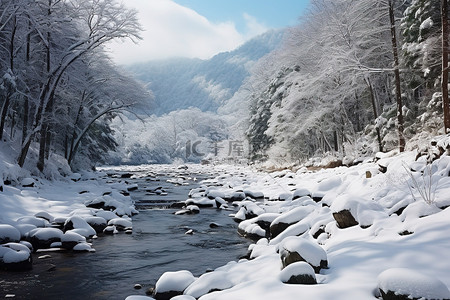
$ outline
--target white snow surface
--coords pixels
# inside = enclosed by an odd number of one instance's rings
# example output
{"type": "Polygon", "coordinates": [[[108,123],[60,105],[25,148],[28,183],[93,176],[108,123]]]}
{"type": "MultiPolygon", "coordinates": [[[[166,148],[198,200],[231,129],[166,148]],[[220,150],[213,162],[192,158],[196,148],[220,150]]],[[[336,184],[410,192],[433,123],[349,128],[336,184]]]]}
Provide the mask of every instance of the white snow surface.
{"type": "MultiPolygon", "coordinates": [[[[378,170],[378,164],[369,160],[356,166],[312,171],[270,173],[259,171],[248,166],[204,166],[188,165],[189,169],[208,172],[208,168],[213,168],[224,175],[208,181],[215,184],[214,189],[227,195],[242,190],[260,191],[270,200],[279,199],[282,194],[293,194],[296,189],[304,188],[324,198],[315,206],[310,200],[292,201],[292,196],[283,201],[236,202],[241,206],[234,207],[234,214],[242,207],[241,215],[249,211],[258,215],[265,213],[287,213],[297,207],[313,207],[311,213],[299,222],[309,229],[297,239],[304,239],[311,243],[315,243],[325,251],[328,261],[328,268],[316,275],[318,285],[306,285],[285,284],[280,280],[281,266],[280,254],[275,251],[284,242],[264,239],[252,247],[255,259],[230,262],[212,272],[224,275],[220,280],[227,280],[231,287],[201,296],[199,300],[260,299],[272,299],[295,300],[299,298],[324,300],[375,299],[374,292],[378,287],[380,274],[389,269],[405,268],[412,271],[402,281],[410,285],[424,280],[420,275],[442,281],[442,289],[450,287],[450,210],[449,206],[450,184],[450,161],[447,156],[434,161],[431,168],[434,202],[428,205],[416,191],[426,187],[422,180],[417,180],[419,184],[411,194],[412,179],[402,166],[414,163],[415,151],[383,158],[387,164],[387,173],[372,172],[372,178],[366,178],[366,171],[378,170]],[[332,216],[332,209],[321,206],[326,205],[334,208],[351,204],[349,199],[355,199],[358,221],[366,221],[370,227],[353,226],[343,229],[338,228],[332,216]],[[316,239],[312,237],[320,227],[324,232],[316,239]],[[400,216],[393,213],[406,206],[400,216]],[[347,204],[335,203],[340,199],[347,204]]],[[[64,218],[76,209],[86,215],[101,216],[108,221],[118,217],[97,209],[86,210],[84,202],[102,196],[104,192],[114,190],[105,180],[81,180],[77,182],[68,179],[59,181],[36,180],[36,187],[24,188],[19,184],[4,185],[4,191],[0,193],[0,224],[16,225],[19,218],[45,211],[57,218],[64,218]]],[[[157,284],[157,288],[166,291],[176,287],[183,290],[198,280],[188,270],[181,270],[167,275],[163,274],[157,284]]],[[[30,177],[26,172],[0,161],[2,175],[19,183],[21,178],[30,177]]],[[[110,195],[125,206],[132,205],[131,199],[117,192],[110,195]]],[[[382,285],[395,284],[395,280],[383,276],[382,285]]],[[[210,283],[205,280],[204,290],[218,283],[219,279],[210,283]]],[[[169,166],[149,166],[149,168],[165,170],[169,166]]],[[[37,221],[28,217],[22,224],[37,221]]],[[[287,233],[284,239],[289,239],[291,235],[287,233]]],[[[414,176],[421,179],[417,171],[414,176]]],[[[292,230],[292,235],[299,234],[292,230]]]]}
{"type": "Polygon", "coordinates": [[[378,277],[378,286],[385,292],[391,291],[401,295],[406,295],[412,298],[441,299],[450,299],[450,292],[446,285],[439,280],[430,276],[426,276],[417,270],[413,270],[405,268],[392,268],[381,273],[378,277]]]}

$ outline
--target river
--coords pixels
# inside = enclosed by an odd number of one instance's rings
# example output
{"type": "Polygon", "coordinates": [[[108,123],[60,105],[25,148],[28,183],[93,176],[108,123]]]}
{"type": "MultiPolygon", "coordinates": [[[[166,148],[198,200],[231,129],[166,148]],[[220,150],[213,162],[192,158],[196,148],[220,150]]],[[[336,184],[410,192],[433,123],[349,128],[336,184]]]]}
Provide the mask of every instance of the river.
{"type": "MultiPolygon", "coordinates": [[[[197,186],[200,179],[206,178],[208,174],[190,174],[186,171],[174,170],[163,173],[146,175],[149,170],[139,169],[138,176],[126,179],[131,184],[138,184],[139,189],[130,193],[141,213],[133,217],[133,233],[129,235],[122,233],[112,236],[102,236],[92,242],[96,252],[77,254],[70,252],[64,253],[48,252],[51,257],[46,259],[37,258],[47,253],[34,254],[34,266],[32,271],[16,273],[1,272],[4,294],[14,294],[16,299],[124,299],[130,294],[145,295],[145,291],[154,285],[159,277],[166,271],[188,270],[198,277],[209,269],[215,268],[237,259],[246,253],[249,242],[237,234],[237,224],[229,217],[230,211],[204,208],[196,215],[174,215],[176,210],[162,207],[175,201],[186,200],[190,189],[197,186]],[[157,188],[165,192],[161,195],[148,192],[157,188]],[[166,182],[180,180],[183,178],[184,185],[166,182]],[[142,289],[134,289],[135,284],[141,285],[142,289]],[[190,229],[194,230],[194,234],[185,234],[190,229]],[[209,226],[214,222],[219,227],[209,226]]],[[[122,180],[117,175],[108,180],[122,180]]]]}

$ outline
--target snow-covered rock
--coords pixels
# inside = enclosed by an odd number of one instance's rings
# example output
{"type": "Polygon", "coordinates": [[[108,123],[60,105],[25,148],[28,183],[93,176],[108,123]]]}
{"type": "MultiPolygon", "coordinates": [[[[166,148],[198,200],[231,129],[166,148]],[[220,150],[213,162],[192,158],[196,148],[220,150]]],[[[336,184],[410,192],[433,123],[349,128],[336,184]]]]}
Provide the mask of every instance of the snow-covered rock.
{"type": "Polygon", "coordinates": [[[279,275],[280,280],[284,283],[293,284],[316,284],[317,282],[314,269],[306,262],[301,261],[299,262],[295,262],[289,265],[282,270],[279,275]]]}
{"type": "Polygon", "coordinates": [[[312,266],[316,273],[320,272],[321,269],[328,267],[328,262],[326,253],[324,249],[320,246],[314,242],[310,241],[303,237],[292,236],[285,239],[279,244],[278,249],[283,266],[283,268],[295,262],[302,261],[306,262],[312,266]]]}
{"type": "Polygon", "coordinates": [[[378,287],[382,295],[383,299],[394,299],[394,294],[396,299],[421,299],[432,300],[430,299],[439,300],[450,299],[450,292],[447,286],[439,280],[412,269],[402,268],[392,268],[381,273],[378,277],[378,287]]]}
{"type": "Polygon", "coordinates": [[[233,283],[227,278],[227,274],[222,271],[215,271],[207,273],[202,275],[186,288],[183,294],[189,295],[195,298],[198,298],[210,292],[215,291],[227,289],[232,287],[233,283]]]}
{"type": "Polygon", "coordinates": [[[163,273],[156,283],[153,296],[157,300],[161,300],[170,299],[178,295],[182,295],[186,288],[196,280],[192,273],[186,270],[180,270],[182,271],[171,272],[167,272],[163,273]]]}
{"type": "Polygon", "coordinates": [[[312,206],[302,206],[300,207],[294,207],[289,211],[282,214],[274,220],[272,222],[270,225],[270,234],[271,238],[274,238],[290,226],[300,221],[310,214],[315,208],[312,206]]]}
{"type": "Polygon", "coordinates": [[[33,246],[34,250],[41,249],[50,248],[50,245],[54,242],[60,242],[62,237],[64,233],[59,229],[53,228],[37,228],[32,230],[31,230],[28,235],[27,239],[33,246]]]}
{"type": "Polygon", "coordinates": [[[8,243],[0,246],[0,268],[4,269],[8,271],[21,271],[30,270],[32,267],[32,260],[31,253],[30,249],[26,246],[22,244],[16,243],[8,243]]]}
{"type": "Polygon", "coordinates": [[[77,216],[71,216],[71,217],[67,219],[64,225],[64,231],[68,231],[69,230],[74,231],[78,233],[87,238],[91,237],[95,235],[96,235],[96,231],[88,224],[86,220],[81,217],[77,216]]]}
{"type": "Polygon", "coordinates": [[[21,232],[15,227],[11,225],[7,224],[0,224],[0,244],[4,244],[10,242],[19,242],[21,238],[21,232]]]}

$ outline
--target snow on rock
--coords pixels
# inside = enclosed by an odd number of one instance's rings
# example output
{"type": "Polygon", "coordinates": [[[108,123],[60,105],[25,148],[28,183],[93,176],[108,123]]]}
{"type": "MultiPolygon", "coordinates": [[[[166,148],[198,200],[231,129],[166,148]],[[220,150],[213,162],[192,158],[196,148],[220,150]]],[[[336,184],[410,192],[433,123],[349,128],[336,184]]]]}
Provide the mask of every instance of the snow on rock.
{"type": "Polygon", "coordinates": [[[118,215],[113,212],[109,211],[107,211],[100,209],[94,213],[94,216],[100,217],[106,220],[106,221],[110,221],[110,220],[118,217],[118,215]]]}
{"type": "Polygon", "coordinates": [[[238,226],[238,233],[245,237],[253,240],[257,240],[264,237],[268,234],[270,225],[273,220],[277,218],[281,214],[275,213],[264,213],[252,219],[241,221],[238,226]]]}
{"type": "Polygon", "coordinates": [[[306,262],[301,261],[299,262],[295,262],[289,265],[282,270],[279,275],[280,280],[284,283],[293,284],[316,284],[317,282],[314,269],[306,262]]]}
{"type": "Polygon", "coordinates": [[[342,180],[340,176],[331,176],[328,178],[323,180],[317,185],[316,189],[312,192],[313,198],[314,200],[318,201],[322,199],[327,192],[338,187],[342,184],[342,180]]]}
{"type": "Polygon", "coordinates": [[[433,299],[437,300],[450,299],[450,292],[447,286],[439,280],[412,269],[402,268],[392,268],[381,273],[378,277],[378,287],[384,299],[390,299],[395,295],[398,299],[433,299]],[[391,298],[388,298],[389,294],[391,298]],[[404,298],[399,297],[404,296],[404,298]]]}
{"type": "Polygon", "coordinates": [[[314,210],[314,206],[303,206],[299,207],[294,207],[289,211],[282,214],[274,220],[272,222],[270,225],[270,234],[271,238],[274,238],[282,232],[291,225],[300,221],[310,214],[314,210]]]}
{"type": "Polygon", "coordinates": [[[118,229],[117,231],[116,226],[112,225],[111,226],[107,226],[103,231],[103,233],[109,235],[116,234],[118,233],[118,229]]]}
{"type": "Polygon", "coordinates": [[[186,200],[185,203],[186,206],[193,205],[200,207],[208,208],[209,207],[216,207],[216,203],[214,199],[215,198],[211,199],[207,197],[202,197],[204,198],[191,198],[186,200]]]}
{"type": "Polygon", "coordinates": [[[75,182],[77,182],[81,180],[81,174],[79,173],[73,173],[70,175],[70,179],[75,182]]]}
{"type": "Polygon", "coordinates": [[[89,217],[84,217],[85,221],[97,232],[95,233],[101,233],[107,225],[107,221],[104,218],[96,216],[87,216],[89,217]]]}
{"type": "Polygon", "coordinates": [[[227,277],[227,273],[222,271],[216,271],[214,272],[210,272],[202,275],[186,288],[183,294],[189,295],[195,298],[198,298],[204,295],[213,291],[218,291],[230,288],[234,285],[227,277]]]}
{"type": "MultiPolygon", "coordinates": [[[[21,235],[21,239],[23,239],[27,237],[28,236],[28,232],[32,230],[38,228],[34,225],[30,224],[15,224],[17,225],[13,226],[19,230],[21,235]]],[[[1,240],[1,237],[0,239],[1,240]]],[[[0,243],[1,245],[1,242],[0,243]]]]}
{"type": "Polygon", "coordinates": [[[325,250],[320,246],[314,242],[310,241],[303,237],[292,236],[285,239],[279,244],[278,249],[281,260],[284,268],[288,265],[298,261],[304,261],[311,265],[317,274],[322,268],[327,268],[328,264],[327,257],[325,250]]]}
{"type": "Polygon", "coordinates": [[[73,247],[73,251],[78,252],[95,252],[95,248],[94,250],[89,243],[84,242],[80,242],[73,247]]]}
{"type": "Polygon", "coordinates": [[[34,216],[37,218],[41,218],[46,220],[50,223],[52,223],[54,221],[54,217],[49,213],[44,211],[41,211],[37,213],[34,216]]]}
{"type": "Polygon", "coordinates": [[[79,216],[70,216],[66,221],[64,225],[64,231],[72,230],[88,238],[93,236],[96,235],[96,231],[86,222],[86,220],[79,216]]]}
{"type": "Polygon", "coordinates": [[[182,271],[171,272],[167,272],[163,273],[156,283],[154,292],[154,296],[156,300],[163,299],[170,299],[175,296],[182,295],[186,288],[195,281],[195,278],[191,272],[186,270],[180,270],[182,271]]]}
{"type": "Polygon", "coordinates": [[[8,243],[0,246],[0,268],[9,271],[21,271],[30,270],[32,267],[32,261],[31,252],[29,248],[24,245],[17,243],[8,243]]]}
{"type": "Polygon", "coordinates": [[[33,178],[27,177],[28,178],[23,178],[21,181],[21,185],[24,187],[33,187],[35,184],[35,180],[33,178]]]}
{"type": "Polygon", "coordinates": [[[34,249],[35,250],[40,249],[44,249],[49,248],[52,243],[55,242],[60,242],[62,237],[64,233],[59,229],[53,228],[37,228],[32,230],[31,230],[28,235],[27,239],[32,245],[34,249]]]}
{"type": "Polygon", "coordinates": [[[21,217],[15,221],[19,224],[31,224],[41,228],[45,227],[48,225],[48,221],[44,219],[35,217],[36,216],[23,216],[25,217],[21,217]]]}
{"type": "Polygon", "coordinates": [[[4,244],[10,242],[19,242],[21,238],[21,232],[15,227],[11,225],[7,224],[0,224],[0,244],[4,244]]]}
{"type": "Polygon", "coordinates": [[[375,220],[387,217],[387,213],[384,210],[382,206],[375,202],[362,199],[358,199],[351,195],[346,194],[339,197],[335,200],[331,206],[332,211],[339,228],[345,228],[353,226],[358,224],[363,227],[368,227],[372,225],[375,220]]]}
{"type": "Polygon", "coordinates": [[[310,190],[306,188],[298,188],[294,191],[293,196],[293,200],[306,196],[311,197],[312,195],[310,190]]]}
{"type": "Polygon", "coordinates": [[[129,219],[123,218],[115,218],[108,221],[107,225],[109,226],[114,225],[118,231],[123,231],[127,228],[131,228],[132,227],[132,223],[129,219]]]}
{"type": "Polygon", "coordinates": [[[79,243],[86,242],[86,238],[83,236],[75,232],[69,231],[67,231],[61,238],[61,246],[66,249],[72,249],[79,243]]]}
{"type": "Polygon", "coordinates": [[[243,190],[244,193],[246,197],[249,197],[256,200],[257,199],[264,199],[264,193],[263,193],[260,191],[247,190],[243,190]]]}
{"type": "MultiPolygon", "coordinates": [[[[154,298],[146,296],[138,295],[131,295],[127,297],[126,296],[125,300],[155,300],[154,298]]],[[[173,297],[172,299],[174,299],[173,297]]]]}

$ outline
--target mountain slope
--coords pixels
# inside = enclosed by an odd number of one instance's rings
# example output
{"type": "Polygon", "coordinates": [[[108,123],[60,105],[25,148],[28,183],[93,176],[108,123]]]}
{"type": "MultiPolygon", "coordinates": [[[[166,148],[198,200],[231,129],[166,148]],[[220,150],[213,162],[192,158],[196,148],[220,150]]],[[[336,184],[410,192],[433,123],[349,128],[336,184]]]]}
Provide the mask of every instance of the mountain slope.
{"type": "Polygon", "coordinates": [[[155,97],[155,109],[152,113],[160,115],[176,110],[192,107],[196,107],[204,111],[215,111],[238,90],[244,80],[249,74],[249,68],[257,60],[275,49],[281,44],[285,30],[272,30],[249,41],[234,51],[221,53],[208,60],[178,58],[160,61],[152,61],[142,64],[136,64],[128,67],[139,79],[148,84],[155,97]]]}

